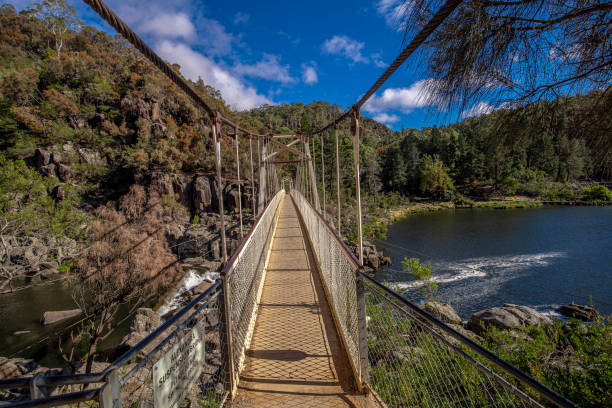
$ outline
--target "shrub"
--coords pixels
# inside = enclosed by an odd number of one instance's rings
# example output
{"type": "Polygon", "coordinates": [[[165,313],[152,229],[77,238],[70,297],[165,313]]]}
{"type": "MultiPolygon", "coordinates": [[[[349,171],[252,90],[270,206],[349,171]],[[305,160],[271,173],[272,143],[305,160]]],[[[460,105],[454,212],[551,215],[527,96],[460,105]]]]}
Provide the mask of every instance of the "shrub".
{"type": "Polygon", "coordinates": [[[612,201],[612,192],[605,185],[594,183],[590,186],[585,188],[579,191],[578,195],[579,194],[582,200],[587,201],[612,201]]]}
{"type": "Polygon", "coordinates": [[[406,258],[402,262],[403,269],[409,271],[415,280],[421,281],[424,283],[424,287],[420,289],[421,293],[431,301],[436,301],[438,286],[436,282],[431,279],[431,275],[432,267],[430,263],[422,264],[418,258],[406,258]]]}

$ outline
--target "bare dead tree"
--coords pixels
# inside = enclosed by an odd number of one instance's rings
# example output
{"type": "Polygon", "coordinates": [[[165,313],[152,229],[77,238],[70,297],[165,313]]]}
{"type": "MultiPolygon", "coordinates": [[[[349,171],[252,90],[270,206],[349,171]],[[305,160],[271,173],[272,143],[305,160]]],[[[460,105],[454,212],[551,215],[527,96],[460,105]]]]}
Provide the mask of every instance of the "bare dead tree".
{"type": "MultiPolygon", "coordinates": [[[[147,205],[146,195],[142,186],[135,185],[121,203],[122,211],[118,211],[109,206],[99,207],[95,213],[97,218],[91,223],[90,232],[91,243],[76,261],[73,284],[75,301],[88,317],[87,322],[78,335],[86,338],[87,349],[85,355],[85,372],[91,372],[98,344],[109,336],[144,303],[153,298],[160,296],[179,276],[178,261],[169,248],[160,224],[169,219],[168,209],[155,205],[147,205]],[[139,217],[128,222],[130,217],[139,217]],[[124,308],[120,316],[120,308],[124,308]]],[[[159,202],[159,197],[150,197],[151,202],[159,202]]]]}

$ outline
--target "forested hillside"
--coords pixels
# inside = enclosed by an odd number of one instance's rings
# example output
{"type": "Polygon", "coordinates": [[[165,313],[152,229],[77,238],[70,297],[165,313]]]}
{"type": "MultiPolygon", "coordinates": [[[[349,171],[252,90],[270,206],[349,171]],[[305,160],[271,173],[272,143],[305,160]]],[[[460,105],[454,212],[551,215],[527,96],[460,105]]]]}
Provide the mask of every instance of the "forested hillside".
{"type": "MultiPolygon", "coordinates": [[[[370,192],[393,191],[408,195],[420,195],[444,198],[443,192],[458,189],[474,194],[512,194],[521,192],[534,196],[543,195],[568,194],[559,183],[583,181],[609,181],[612,174],[612,120],[609,113],[612,109],[612,95],[608,92],[594,91],[591,95],[560,98],[552,102],[544,101],[515,109],[501,109],[489,114],[470,118],[448,126],[413,129],[406,127],[398,132],[368,118],[362,119],[361,164],[365,189],[370,192]]],[[[314,102],[307,105],[296,103],[286,105],[262,107],[240,115],[243,121],[261,129],[265,123],[273,123],[275,131],[288,132],[295,129],[297,122],[301,120],[303,129],[309,130],[324,125],[339,112],[339,108],[326,102],[314,102]]],[[[343,178],[350,182],[348,168],[352,169],[350,140],[346,137],[348,128],[340,128],[341,135],[343,178]]],[[[325,159],[328,163],[334,160],[333,131],[325,140],[325,159]]],[[[326,180],[333,180],[332,169],[327,169],[326,180]]],[[[313,142],[318,155],[320,142],[316,138],[313,142]]]]}

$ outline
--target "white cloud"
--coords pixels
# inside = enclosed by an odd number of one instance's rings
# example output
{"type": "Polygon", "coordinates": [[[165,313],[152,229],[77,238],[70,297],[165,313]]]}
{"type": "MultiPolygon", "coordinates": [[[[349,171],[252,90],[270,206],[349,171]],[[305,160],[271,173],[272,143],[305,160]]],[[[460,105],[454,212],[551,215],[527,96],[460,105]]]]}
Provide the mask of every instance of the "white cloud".
{"type": "Polygon", "coordinates": [[[398,115],[392,114],[390,115],[386,113],[381,113],[374,116],[373,119],[379,122],[387,124],[398,122],[400,119],[398,115]]]}
{"type": "Polygon", "coordinates": [[[240,12],[237,12],[233,20],[234,24],[247,24],[249,21],[250,17],[248,14],[240,12]]]}
{"type": "Polygon", "coordinates": [[[316,66],[315,64],[311,62],[310,64],[302,64],[302,78],[303,82],[310,85],[318,82],[318,75],[316,71],[316,66]]]}
{"type": "Polygon", "coordinates": [[[388,110],[398,110],[407,114],[415,108],[430,106],[433,104],[432,95],[427,88],[429,80],[421,80],[413,84],[407,88],[388,88],[379,96],[374,95],[368,100],[364,106],[364,110],[373,113],[379,113],[388,110]]]}
{"type": "Polygon", "coordinates": [[[281,65],[279,61],[280,59],[278,56],[270,54],[264,54],[263,59],[253,64],[248,65],[239,63],[234,68],[234,72],[240,75],[266,79],[283,83],[293,83],[298,81],[289,74],[289,65],[281,65]]]}
{"type": "Polygon", "coordinates": [[[142,25],[139,26],[139,32],[159,38],[170,39],[175,39],[182,38],[188,41],[196,37],[196,31],[194,26],[187,15],[182,13],[173,13],[169,14],[161,14],[145,21],[142,25]]]}
{"type": "Polygon", "coordinates": [[[463,118],[473,117],[474,116],[478,116],[492,112],[494,110],[493,106],[492,106],[485,102],[480,102],[472,107],[462,112],[461,112],[460,116],[463,118]]]}
{"type": "Polygon", "coordinates": [[[382,57],[380,53],[375,53],[371,55],[371,57],[376,67],[381,68],[385,68],[390,64],[385,63],[382,59],[382,57]]]}
{"type": "Polygon", "coordinates": [[[256,89],[243,83],[237,78],[233,76],[227,71],[223,69],[210,59],[195,51],[185,44],[164,40],[157,44],[156,49],[160,56],[174,63],[178,63],[181,67],[182,74],[188,78],[196,81],[200,76],[203,81],[219,90],[228,104],[234,108],[240,110],[250,109],[265,104],[272,104],[273,102],[264,96],[257,93],[256,89]]]}
{"type": "Polygon", "coordinates": [[[362,50],[365,44],[361,42],[352,39],[347,36],[341,35],[336,35],[325,41],[322,46],[322,50],[328,54],[344,56],[349,59],[354,63],[360,62],[364,63],[368,63],[369,59],[362,54],[362,50]]]}
{"type": "Polygon", "coordinates": [[[200,18],[197,22],[199,29],[199,38],[202,48],[206,50],[207,55],[212,56],[224,56],[230,54],[232,51],[234,44],[241,44],[238,38],[232,34],[227,32],[224,26],[216,20],[205,18],[200,18]]]}
{"type": "Polygon", "coordinates": [[[376,5],[378,13],[384,17],[388,26],[397,30],[400,31],[404,28],[403,21],[404,16],[411,10],[413,4],[411,0],[379,0],[376,5]]]}

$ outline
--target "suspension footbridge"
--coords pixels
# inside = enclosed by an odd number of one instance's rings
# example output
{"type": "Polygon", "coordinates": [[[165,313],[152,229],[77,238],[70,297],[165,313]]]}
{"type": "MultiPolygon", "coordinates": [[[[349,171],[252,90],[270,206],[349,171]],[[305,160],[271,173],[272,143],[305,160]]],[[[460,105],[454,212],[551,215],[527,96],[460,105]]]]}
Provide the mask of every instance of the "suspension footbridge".
{"type": "Polygon", "coordinates": [[[192,406],[215,407],[536,407],[548,406],[575,407],[575,404],[504,361],[363,272],[359,152],[359,109],[462,1],[448,0],[382,75],[355,105],[324,127],[309,133],[298,130],[293,134],[257,134],[229,120],[210,107],[188,84],[140,39],[102,0],[85,1],[200,106],[209,117],[216,158],[217,196],[222,198],[221,140],[231,139],[238,157],[239,138],[249,138],[251,159],[252,209],[257,218],[246,234],[242,227],[242,202],[239,209],[243,238],[239,247],[228,257],[223,201],[219,199],[220,235],[224,267],[219,280],[101,372],[68,375],[21,377],[0,381],[0,389],[25,391],[30,398],[2,403],[7,407],[50,407],[84,403],[106,407],[175,407],[192,406]],[[351,200],[355,207],[358,241],[356,255],[340,237],[340,213],[335,220],[327,211],[324,180],[321,200],[309,140],[322,135],[347,119],[350,123],[353,152],[355,197],[340,197],[339,177],[336,177],[336,201],[351,200]],[[293,164],[295,171],[280,173],[282,164],[293,164]],[[292,159],[278,159],[279,152],[286,152],[292,159]],[[253,160],[253,140],[257,146],[257,156],[253,160]],[[255,167],[259,179],[255,189],[255,167]]]}

